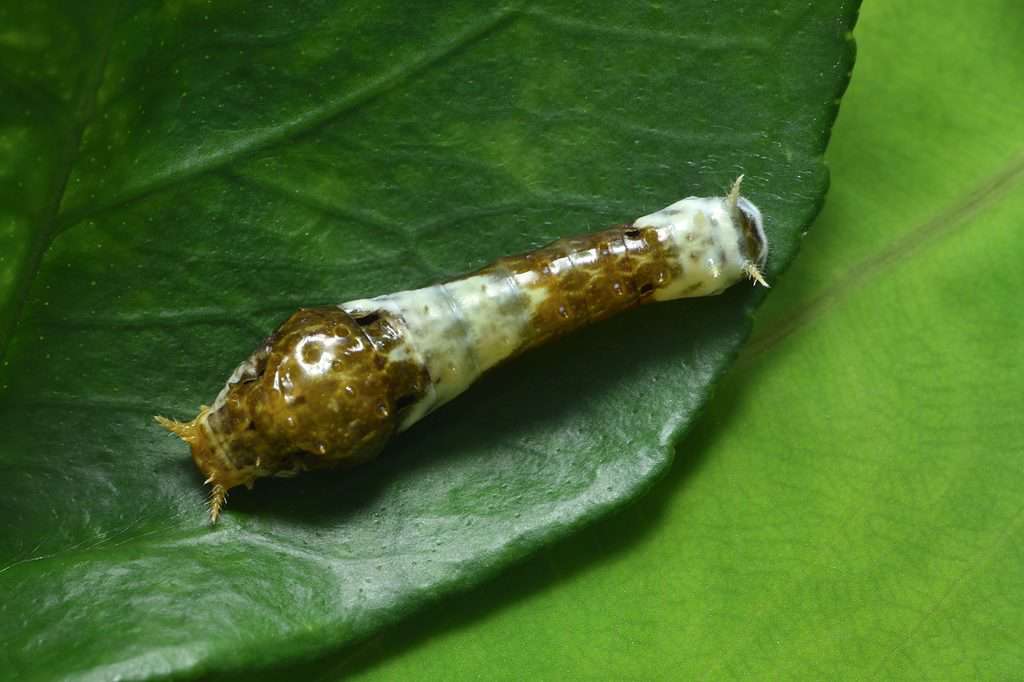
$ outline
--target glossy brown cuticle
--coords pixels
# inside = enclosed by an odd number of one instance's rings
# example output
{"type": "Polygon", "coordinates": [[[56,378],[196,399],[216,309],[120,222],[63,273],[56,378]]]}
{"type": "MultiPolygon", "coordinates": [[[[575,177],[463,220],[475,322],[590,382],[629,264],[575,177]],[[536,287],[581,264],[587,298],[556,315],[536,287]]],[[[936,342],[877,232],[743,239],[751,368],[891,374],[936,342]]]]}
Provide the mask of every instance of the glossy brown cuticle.
{"type": "Polygon", "coordinates": [[[336,307],[301,309],[290,317],[238,367],[212,406],[203,408],[191,422],[157,421],[189,443],[194,461],[212,487],[211,518],[215,520],[230,488],[267,476],[288,476],[304,470],[351,465],[373,457],[398,432],[465,391],[483,372],[523,352],[602,319],[651,301],[716,294],[748,275],[766,284],[757,266],[767,249],[759,209],[740,197],[738,180],[727,197],[690,197],[626,225],[558,241],[528,253],[501,258],[480,271],[441,284],[346,302],[336,307]]]}

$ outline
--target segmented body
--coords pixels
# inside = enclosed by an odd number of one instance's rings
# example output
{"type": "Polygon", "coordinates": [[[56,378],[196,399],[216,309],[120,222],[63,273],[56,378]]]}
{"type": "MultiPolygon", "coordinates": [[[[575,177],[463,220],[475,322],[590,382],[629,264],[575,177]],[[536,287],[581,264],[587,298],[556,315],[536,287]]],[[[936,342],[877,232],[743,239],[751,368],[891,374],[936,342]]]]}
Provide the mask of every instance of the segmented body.
{"type": "Polygon", "coordinates": [[[299,310],[278,328],[232,375],[212,406],[203,408],[191,423],[157,420],[189,443],[196,464],[214,487],[211,515],[215,521],[228,489],[270,475],[291,475],[303,470],[357,463],[377,455],[391,436],[465,391],[483,372],[518,354],[588,324],[647,302],[717,294],[746,276],[758,278],[768,250],[758,210],[738,194],[738,182],[728,197],[688,198],[626,225],[560,241],[531,252],[501,259],[476,273],[437,285],[344,303],[340,306],[299,310]]]}

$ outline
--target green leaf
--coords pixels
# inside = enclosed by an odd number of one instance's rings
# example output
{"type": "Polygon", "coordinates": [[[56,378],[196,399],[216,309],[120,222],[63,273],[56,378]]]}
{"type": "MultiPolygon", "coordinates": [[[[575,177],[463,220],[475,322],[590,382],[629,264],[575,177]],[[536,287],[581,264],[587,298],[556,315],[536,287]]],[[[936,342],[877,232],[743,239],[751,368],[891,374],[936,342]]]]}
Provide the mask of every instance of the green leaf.
{"type": "Polygon", "coordinates": [[[558,545],[468,596],[453,599],[333,662],[330,673],[364,671],[361,680],[448,679],[454,669],[467,679],[1018,680],[1024,667],[1024,424],[1021,394],[1024,385],[1021,240],[1024,215],[1024,77],[1020,55],[1020,5],[1006,2],[944,4],[916,1],[865,3],[856,31],[858,60],[826,157],[833,176],[828,201],[791,269],[775,285],[755,324],[754,335],[680,450],[670,474],[625,512],[558,545]]]}
{"type": "Polygon", "coordinates": [[[0,8],[1,44],[3,182],[0,341],[0,458],[4,471],[0,573],[3,676],[96,678],[199,675],[278,664],[355,641],[440,596],[467,587],[634,497],[668,467],[675,443],[742,342],[761,293],[744,285],[714,299],[658,305],[606,323],[494,372],[470,393],[397,440],[381,459],[354,472],[266,482],[233,497],[219,526],[204,523],[203,488],[183,446],[151,423],[153,413],[184,417],[215,395],[230,369],[292,309],[421,285],[553,239],[634,218],[688,194],[719,194],[743,171],[746,193],[766,212],[773,248],[768,277],[780,274],[821,203],[827,180],[821,156],[852,61],[853,0],[772,9],[752,0],[724,5],[688,2],[661,9],[611,3],[529,7],[458,2],[408,9],[405,3],[151,3],[25,4],[0,8]]]}

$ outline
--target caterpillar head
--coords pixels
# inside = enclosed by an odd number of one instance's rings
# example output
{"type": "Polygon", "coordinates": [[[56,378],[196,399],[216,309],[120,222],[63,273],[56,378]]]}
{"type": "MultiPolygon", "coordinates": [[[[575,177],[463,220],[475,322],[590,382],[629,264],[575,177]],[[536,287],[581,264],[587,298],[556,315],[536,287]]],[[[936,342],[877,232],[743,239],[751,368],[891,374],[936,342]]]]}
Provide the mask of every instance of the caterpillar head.
{"type": "Polygon", "coordinates": [[[734,182],[726,199],[727,208],[732,216],[735,223],[741,226],[745,242],[745,250],[749,260],[744,266],[744,271],[751,279],[765,287],[769,286],[763,276],[762,271],[766,263],[768,254],[768,242],[763,223],[763,218],[760,211],[754,204],[744,197],[740,196],[740,187],[744,176],[740,175],[734,182]]]}

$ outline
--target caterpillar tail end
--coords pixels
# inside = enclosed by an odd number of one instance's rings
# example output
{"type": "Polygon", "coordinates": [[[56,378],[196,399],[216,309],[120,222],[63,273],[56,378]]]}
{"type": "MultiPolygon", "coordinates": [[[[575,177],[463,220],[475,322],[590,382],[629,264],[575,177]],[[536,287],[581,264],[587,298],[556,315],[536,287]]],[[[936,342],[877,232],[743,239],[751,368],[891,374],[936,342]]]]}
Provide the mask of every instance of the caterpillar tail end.
{"type": "Polygon", "coordinates": [[[180,438],[190,447],[194,460],[201,470],[210,475],[203,483],[213,485],[208,503],[210,522],[216,523],[227,500],[227,486],[215,481],[215,474],[210,473],[211,468],[208,461],[210,453],[206,438],[202,428],[202,419],[208,410],[207,406],[201,406],[200,411],[196,418],[188,422],[181,422],[157,415],[153,418],[159,425],[180,438]]]}
{"type": "Polygon", "coordinates": [[[766,288],[770,288],[770,287],[757,265],[753,263],[749,263],[744,266],[744,273],[756,283],[766,288]]]}
{"type": "Polygon", "coordinates": [[[154,415],[154,420],[162,427],[180,438],[190,445],[197,441],[199,437],[199,417],[189,422],[181,422],[158,415],[154,415]]]}

